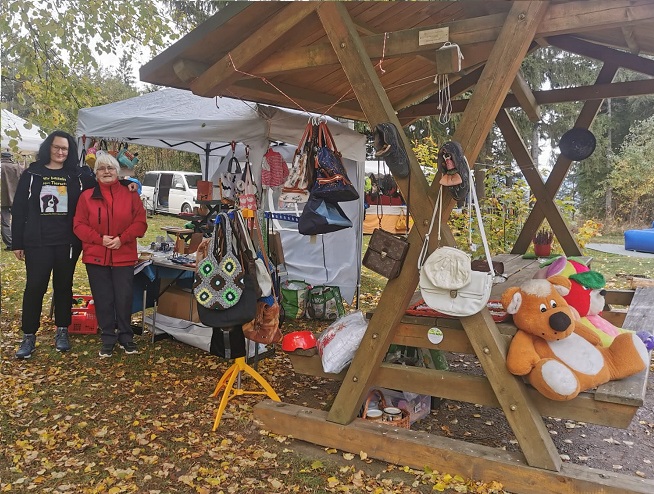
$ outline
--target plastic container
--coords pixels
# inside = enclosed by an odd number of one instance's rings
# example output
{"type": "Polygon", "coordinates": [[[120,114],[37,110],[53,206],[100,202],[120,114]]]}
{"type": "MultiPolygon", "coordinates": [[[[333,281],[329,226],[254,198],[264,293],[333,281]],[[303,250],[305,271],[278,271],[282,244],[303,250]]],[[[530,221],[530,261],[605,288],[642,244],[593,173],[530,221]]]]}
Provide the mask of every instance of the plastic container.
{"type": "Polygon", "coordinates": [[[68,332],[72,334],[97,334],[97,322],[94,303],[92,296],[82,295],[73,295],[72,319],[71,324],[68,328],[68,332]]]}

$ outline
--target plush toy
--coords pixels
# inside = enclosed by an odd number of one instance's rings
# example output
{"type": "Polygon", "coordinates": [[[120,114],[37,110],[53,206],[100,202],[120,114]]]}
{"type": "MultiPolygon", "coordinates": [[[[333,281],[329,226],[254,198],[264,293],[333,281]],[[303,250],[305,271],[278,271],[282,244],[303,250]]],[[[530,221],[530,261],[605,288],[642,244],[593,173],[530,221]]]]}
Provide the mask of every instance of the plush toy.
{"type": "Polygon", "coordinates": [[[609,381],[626,377],[644,370],[649,361],[649,355],[642,341],[633,333],[619,334],[608,347],[603,347],[595,333],[576,320],[572,310],[562,296],[570,291],[571,281],[563,276],[553,276],[546,280],[538,279],[529,280],[521,286],[508,288],[502,296],[502,305],[508,313],[513,315],[513,321],[518,329],[511,342],[507,356],[507,368],[513,375],[526,376],[531,384],[543,395],[553,400],[563,401],[573,399],[581,392],[609,381]]]}
{"type": "MultiPolygon", "coordinates": [[[[596,333],[603,346],[609,346],[615,337],[621,333],[632,332],[628,329],[618,327],[602,317],[601,313],[605,305],[605,280],[603,275],[574,260],[562,256],[555,259],[548,265],[539,270],[535,277],[540,278],[546,278],[550,276],[559,275],[565,276],[571,280],[571,288],[569,293],[564,296],[569,305],[577,311],[580,322],[596,333]]],[[[648,351],[654,350],[654,336],[646,331],[636,333],[645,344],[648,351]]]]}

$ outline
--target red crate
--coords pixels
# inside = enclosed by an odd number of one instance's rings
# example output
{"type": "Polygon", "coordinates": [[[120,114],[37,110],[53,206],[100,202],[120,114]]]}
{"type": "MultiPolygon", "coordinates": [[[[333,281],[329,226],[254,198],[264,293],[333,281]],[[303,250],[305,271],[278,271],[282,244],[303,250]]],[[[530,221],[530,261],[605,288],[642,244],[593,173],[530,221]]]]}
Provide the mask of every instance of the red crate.
{"type": "Polygon", "coordinates": [[[74,334],[97,334],[97,323],[94,305],[92,296],[84,295],[73,295],[73,301],[74,305],[72,309],[72,322],[68,329],[68,332],[74,334]]]}
{"type": "Polygon", "coordinates": [[[73,310],[72,317],[72,322],[68,329],[68,332],[74,334],[97,334],[97,324],[95,312],[93,309],[85,308],[78,308],[73,310]]]}

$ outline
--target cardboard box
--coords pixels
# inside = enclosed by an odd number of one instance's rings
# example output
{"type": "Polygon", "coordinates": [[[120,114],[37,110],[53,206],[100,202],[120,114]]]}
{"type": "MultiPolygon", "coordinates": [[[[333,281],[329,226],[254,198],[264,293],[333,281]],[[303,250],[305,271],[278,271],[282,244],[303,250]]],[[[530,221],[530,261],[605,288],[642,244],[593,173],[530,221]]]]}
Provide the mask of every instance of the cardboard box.
{"type": "MultiPolygon", "coordinates": [[[[191,316],[190,322],[200,322],[197,310],[197,302],[192,292],[188,289],[182,289],[175,286],[171,286],[159,297],[158,308],[158,313],[167,316],[185,320],[189,320],[189,316],[191,316]]],[[[162,286],[167,286],[162,281],[162,286]]]]}

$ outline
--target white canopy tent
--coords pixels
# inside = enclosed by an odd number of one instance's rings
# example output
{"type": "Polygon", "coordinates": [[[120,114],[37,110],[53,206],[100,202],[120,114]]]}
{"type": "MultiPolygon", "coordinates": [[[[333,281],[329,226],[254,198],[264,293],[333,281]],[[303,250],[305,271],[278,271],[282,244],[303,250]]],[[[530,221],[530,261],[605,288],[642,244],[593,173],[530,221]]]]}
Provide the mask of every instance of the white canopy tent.
{"type": "Polygon", "coordinates": [[[24,119],[5,109],[1,109],[1,143],[2,149],[11,151],[11,146],[10,141],[14,140],[18,141],[17,147],[20,152],[29,153],[37,152],[45,137],[41,136],[39,127],[30,123],[24,119]],[[15,137],[8,135],[6,131],[13,132],[17,132],[21,135],[15,137]]]}
{"type": "MultiPolygon", "coordinates": [[[[189,91],[168,88],[137,97],[101,106],[81,109],[78,114],[77,136],[81,146],[90,146],[90,137],[199,153],[204,177],[211,179],[221,172],[221,159],[232,151],[229,144],[232,140],[238,143],[237,153],[242,156],[244,145],[248,145],[255,181],[260,184],[261,161],[271,142],[284,142],[296,146],[302,135],[310,116],[301,112],[228,98],[206,98],[194,95],[189,91]]],[[[318,241],[301,235],[291,228],[284,231],[282,239],[289,279],[302,279],[311,284],[325,284],[338,285],[345,299],[352,300],[358,286],[360,273],[363,171],[365,160],[365,136],[328,117],[328,124],[352,181],[361,193],[361,201],[344,204],[344,210],[354,224],[352,228],[324,236],[318,241]],[[318,264],[320,269],[311,270],[307,267],[318,264]],[[353,246],[344,250],[343,245],[353,246]]]]}

